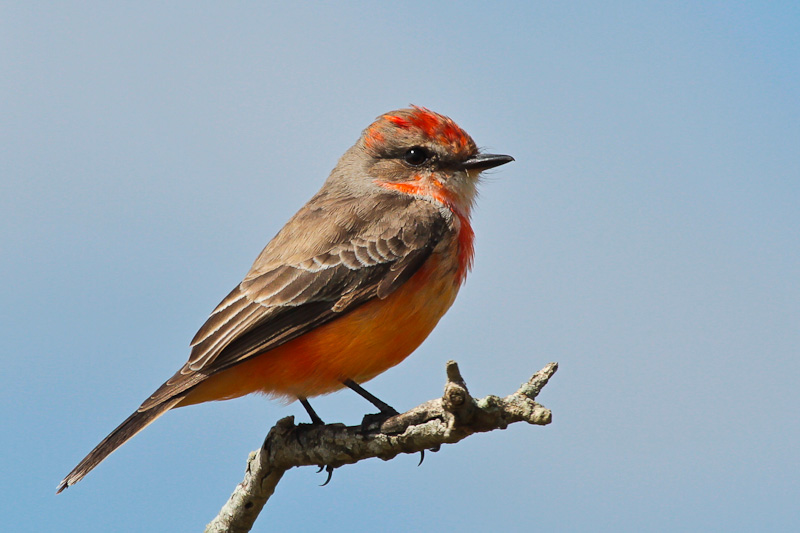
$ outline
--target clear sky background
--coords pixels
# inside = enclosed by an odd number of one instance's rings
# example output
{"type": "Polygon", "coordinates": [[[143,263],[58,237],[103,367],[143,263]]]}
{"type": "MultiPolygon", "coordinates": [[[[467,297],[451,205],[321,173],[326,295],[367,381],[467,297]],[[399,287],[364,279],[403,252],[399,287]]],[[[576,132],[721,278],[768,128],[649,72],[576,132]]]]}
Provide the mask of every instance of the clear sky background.
{"type": "MultiPolygon", "coordinates": [[[[246,458],[278,418],[291,414],[306,419],[302,409],[256,397],[172,411],[131,441],[76,486],[55,497],[55,486],[74,464],[187,359],[189,340],[214,306],[239,281],[268,239],[317,190],[339,157],[378,114],[414,103],[451,116],[484,148],[517,158],[486,178],[475,217],[476,264],[455,305],[425,344],[406,362],[369,383],[368,390],[402,410],[441,394],[446,359],[457,359],[474,395],[507,394],[550,360],[562,366],[539,400],[554,411],[552,426],[516,426],[445,447],[418,468],[416,455],[337,469],[329,487],[313,467],[288,472],[254,531],[725,531],[798,531],[800,522],[800,6],[797,2],[484,2],[384,4],[193,3],[23,2],[0,5],[0,302],[0,464],[4,531],[199,531],[215,515],[242,476],[246,458]]],[[[369,406],[352,393],[342,392],[314,402],[324,420],[357,423],[369,406]]]]}

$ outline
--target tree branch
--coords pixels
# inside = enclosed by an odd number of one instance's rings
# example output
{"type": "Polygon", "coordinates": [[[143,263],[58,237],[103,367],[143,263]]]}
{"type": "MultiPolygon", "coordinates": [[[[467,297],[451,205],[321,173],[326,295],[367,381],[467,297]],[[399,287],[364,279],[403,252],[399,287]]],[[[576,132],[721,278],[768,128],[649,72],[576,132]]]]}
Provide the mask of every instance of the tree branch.
{"type": "Polygon", "coordinates": [[[368,415],[361,426],[295,424],[292,416],[281,419],[270,431],[260,449],[249,454],[245,476],[215,519],[206,526],[205,533],[243,533],[248,532],[285,472],[294,467],[315,465],[326,466],[328,470],[374,457],[389,460],[401,453],[415,453],[430,449],[437,450],[443,443],[455,443],[475,433],[504,429],[511,423],[523,421],[536,425],[548,425],[552,418],[551,411],[534,401],[539,393],[558,368],[557,363],[550,363],[534,375],[515,392],[504,398],[490,395],[476,400],[471,397],[455,361],[448,361],[446,369],[448,378],[443,397],[426,402],[404,413],[389,417],[378,418],[368,415]]]}

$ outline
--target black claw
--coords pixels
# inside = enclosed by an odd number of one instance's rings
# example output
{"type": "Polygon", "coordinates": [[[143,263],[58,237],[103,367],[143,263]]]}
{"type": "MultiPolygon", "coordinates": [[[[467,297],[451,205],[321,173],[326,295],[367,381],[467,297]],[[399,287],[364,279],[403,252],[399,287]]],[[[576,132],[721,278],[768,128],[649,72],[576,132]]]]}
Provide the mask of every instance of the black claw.
{"type": "Polygon", "coordinates": [[[418,465],[418,467],[421,466],[424,460],[425,456],[425,450],[421,450],[420,453],[420,459],[418,465]]]}
{"type": "Polygon", "coordinates": [[[325,467],[325,465],[320,465],[319,468],[316,473],[318,474],[318,473],[322,472],[325,467]]]}
{"type": "Polygon", "coordinates": [[[333,471],[334,471],[334,467],[333,467],[329,465],[325,467],[325,468],[328,474],[326,481],[321,485],[319,486],[323,487],[327,485],[331,480],[333,471]]]}

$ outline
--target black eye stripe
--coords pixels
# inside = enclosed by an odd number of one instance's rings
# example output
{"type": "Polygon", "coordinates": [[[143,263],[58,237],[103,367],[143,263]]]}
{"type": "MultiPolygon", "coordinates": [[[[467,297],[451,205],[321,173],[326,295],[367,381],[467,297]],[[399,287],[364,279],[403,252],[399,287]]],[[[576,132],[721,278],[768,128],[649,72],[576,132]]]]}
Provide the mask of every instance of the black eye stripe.
{"type": "Polygon", "coordinates": [[[415,146],[407,150],[403,157],[404,161],[410,165],[414,166],[418,166],[426,162],[430,157],[430,153],[425,149],[421,147],[415,146]]]}

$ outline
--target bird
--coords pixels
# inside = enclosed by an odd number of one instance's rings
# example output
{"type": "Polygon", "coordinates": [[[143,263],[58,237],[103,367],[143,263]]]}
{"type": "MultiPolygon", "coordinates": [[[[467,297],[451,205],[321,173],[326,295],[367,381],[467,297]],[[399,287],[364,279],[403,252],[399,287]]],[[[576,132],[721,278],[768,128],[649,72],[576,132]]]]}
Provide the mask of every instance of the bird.
{"type": "Polygon", "coordinates": [[[512,156],[482,153],[469,135],[450,118],[423,107],[413,106],[382,114],[364,130],[355,144],[344,153],[318,192],[282,228],[258,256],[243,280],[221,301],[192,339],[189,360],[86,456],[58,485],[58,493],[79,481],[110,454],[170,409],[257,393],[289,401],[300,400],[314,423],[323,423],[307,399],[349,387],[379,408],[381,414],[396,414],[395,410],[362,388],[362,384],[403,361],[424,341],[453,303],[474,260],[474,233],[470,220],[481,172],[514,161],[512,156]]]}

